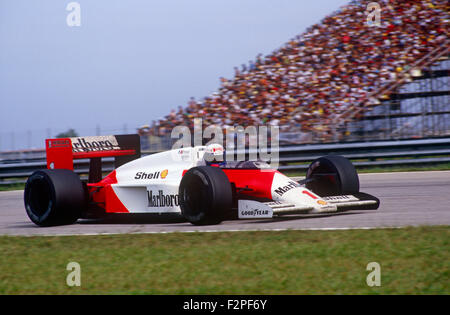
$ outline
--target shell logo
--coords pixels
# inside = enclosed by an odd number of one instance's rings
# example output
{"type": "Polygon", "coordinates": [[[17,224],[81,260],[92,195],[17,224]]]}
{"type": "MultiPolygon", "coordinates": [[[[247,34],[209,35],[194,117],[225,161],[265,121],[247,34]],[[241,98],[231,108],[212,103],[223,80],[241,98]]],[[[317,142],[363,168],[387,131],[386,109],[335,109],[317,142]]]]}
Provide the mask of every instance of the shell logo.
{"type": "Polygon", "coordinates": [[[317,203],[320,205],[327,205],[327,202],[326,202],[322,200],[318,200],[317,203]]]}
{"type": "Polygon", "coordinates": [[[166,177],[168,174],[168,170],[166,169],[162,171],[160,175],[162,179],[166,178],[166,177]]]}

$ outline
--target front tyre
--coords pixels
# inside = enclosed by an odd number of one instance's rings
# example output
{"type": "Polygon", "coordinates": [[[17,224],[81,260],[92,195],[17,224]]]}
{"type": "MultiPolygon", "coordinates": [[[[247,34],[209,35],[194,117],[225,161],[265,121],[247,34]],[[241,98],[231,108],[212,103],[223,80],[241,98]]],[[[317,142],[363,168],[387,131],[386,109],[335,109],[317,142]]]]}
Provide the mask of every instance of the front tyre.
{"type": "Polygon", "coordinates": [[[181,212],[185,219],[195,225],[209,225],[218,224],[223,221],[226,216],[229,212],[232,206],[232,192],[231,185],[225,173],[220,168],[208,166],[193,167],[185,173],[180,183],[179,190],[179,199],[181,212]]]}
{"type": "Polygon", "coordinates": [[[80,216],[81,212],[86,206],[86,198],[84,188],[79,176],[72,171],[63,169],[55,170],[40,170],[33,173],[27,180],[24,193],[24,201],[27,214],[31,221],[40,226],[51,226],[69,224],[75,223],[80,216]]]}
{"type": "Polygon", "coordinates": [[[307,182],[306,187],[320,196],[327,196],[351,194],[355,194],[359,192],[359,178],[355,168],[351,162],[343,156],[333,155],[329,155],[317,159],[311,163],[307,171],[306,178],[307,182]]]}

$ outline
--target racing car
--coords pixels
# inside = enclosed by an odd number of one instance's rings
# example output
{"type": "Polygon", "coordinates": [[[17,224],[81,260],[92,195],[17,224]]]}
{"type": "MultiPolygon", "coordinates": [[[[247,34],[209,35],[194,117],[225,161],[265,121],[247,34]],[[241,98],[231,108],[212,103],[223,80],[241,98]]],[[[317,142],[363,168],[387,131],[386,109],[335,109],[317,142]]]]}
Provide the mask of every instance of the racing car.
{"type": "Polygon", "coordinates": [[[354,209],[363,210],[378,209],[380,201],[375,197],[359,191],[359,180],[357,172],[351,162],[342,156],[332,155],[323,156],[312,162],[307,170],[305,179],[295,181],[263,161],[236,161],[230,159],[221,144],[187,147],[141,156],[139,135],[104,136],[50,139],[46,140],[47,169],[37,170],[27,180],[24,192],[25,209],[30,220],[39,226],[49,226],[71,224],[82,218],[101,218],[112,214],[117,215],[136,213],[178,213],[193,225],[211,225],[220,223],[228,218],[241,219],[270,218],[289,214],[332,213],[354,209]],[[75,159],[89,159],[88,178],[83,180],[74,171],[75,159]],[[114,158],[114,170],[103,176],[102,158],[114,158]]]}

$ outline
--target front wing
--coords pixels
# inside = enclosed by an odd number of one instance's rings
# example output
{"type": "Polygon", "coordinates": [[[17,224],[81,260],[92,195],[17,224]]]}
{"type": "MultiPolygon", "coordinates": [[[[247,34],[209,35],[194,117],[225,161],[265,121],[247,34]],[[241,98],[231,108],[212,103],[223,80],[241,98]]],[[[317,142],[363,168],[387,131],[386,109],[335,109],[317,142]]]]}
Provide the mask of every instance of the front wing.
{"type": "MultiPolygon", "coordinates": [[[[315,208],[310,206],[305,206],[279,202],[275,201],[269,202],[260,202],[252,200],[238,200],[238,219],[270,218],[276,216],[292,214],[304,214],[314,212],[315,208]]],[[[334,210],[325,211],[321,211],[318,213],[326,213],[339,212],[351,210],[376,210],[380,204],[378,198],[365,193],[358,193],[353,195],[343,195],[322,197],[323,200],[336,207],[329,208],[334,210]]]]}

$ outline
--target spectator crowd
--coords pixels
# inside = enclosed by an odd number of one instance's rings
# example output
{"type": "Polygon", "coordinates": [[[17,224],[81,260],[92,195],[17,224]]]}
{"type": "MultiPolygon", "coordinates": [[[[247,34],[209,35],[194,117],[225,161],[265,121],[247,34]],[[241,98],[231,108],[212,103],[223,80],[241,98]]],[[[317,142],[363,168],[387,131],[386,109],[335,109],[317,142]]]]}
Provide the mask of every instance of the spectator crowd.
{"type": "Polygon", "coordinates": [[[369,0],[354,0],[285,44],[281,48],[266,56],[259,54],[254,61],[236,68],[234,78],[220,78],[220,86],[218,90],[201,100],[191,98],[186,107],[181,106],[162,119],[155,121],[145,133],[154,136],[167,136],[175,126],[182,125],[193,127],[193,119],[199,117],[203,119],[203,125],[216,125],[226,128],[230,126],[267,125],[278,125],[281,132],[321,132],[326,135],[331,130],[334,118],[345,112],[352,111],[372,94],[377,92],[380,88],[396,81],[400,73],[410,70],[412,64],[438,47],[447,43],[449,26],[449,2],[445,0],[377,0],[380,7],[380,25],[369,25],[367,8],[369,0]]]}

